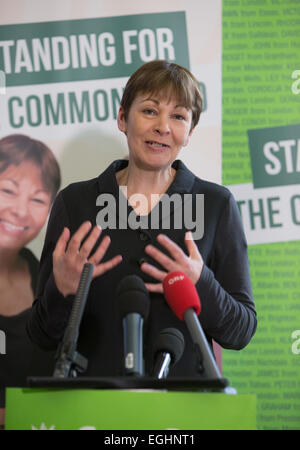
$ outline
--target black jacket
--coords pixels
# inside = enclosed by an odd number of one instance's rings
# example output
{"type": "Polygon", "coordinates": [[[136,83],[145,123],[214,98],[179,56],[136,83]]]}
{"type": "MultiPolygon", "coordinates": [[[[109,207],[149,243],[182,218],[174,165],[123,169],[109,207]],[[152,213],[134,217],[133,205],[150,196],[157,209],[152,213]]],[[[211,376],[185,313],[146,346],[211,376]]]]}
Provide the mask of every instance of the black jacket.
{"type": "MultiPolygon", "coordinates": [[[[225,348],[240,349],[248,344],[256,329],[256,314],[251,289],[248,263],[247,246],[237,206],[229,190],[224,187],[197,178],[181,161],[177,160],[173,164],[177,174],[167,193],[190,194],[194,200],[199,193],[204,194],[204,236],[196,242],[205,264],[200,278],[196,285],[201,301],[202,309],[199,319],[210,343],[213,339],[225,348]]],[[[122,326],[118,305],[115,299],[115,292],[119,282],[128,274],[136,274],[146,282],[152,281],[140,268],[141,263],[146,257],[152,264],[159,266],[144,253],[145,246],[151,242],[166,252],[157,242],[155,238],[161,232],[165,233],[186,252],[184,237],[186,230],[184,225],[179,229],[162,229],[162,222],[154,229],[105,229],[101,235],[110,234],[111,243],[104,260],[121,253],[123,261],[112,270],[93,280],[81,326],[78,351],[88,358],[89,364],[86,376],[117,376],[123,374],[123,347],[122,326]]],[[[87,181],[72,184],[59,193],[52,209],[41,259],[37,295],[27,329],[32,340],[44,348],[55,349],[61,339],[71,310],[73,296],[64,298],[56,288],[52,272],[52,253],[64,226],[69,227],[72,235],[84,221],[89,220],[95,225],[97,215],[102,208],[95,203],[100,194],[111,194],[116,200],[116,211],[118,215],[119,187],[116,180],[115,172],[125,167],[129,161],[118,160],[114,162],[97,178],[87,181]]],[[[169,376],[199,376],[199,366],[186,325],[177,318],[166,303],[162,294],[150,293],[151,302],[150,313],[144,328],[144,340],[145,372],[150,375],[153,362],[152,348],[154,342],[162,329],[170,327],[178,328],[185,336],[185,351],[180,361],[170,372],[169,376]]],[[[133,211],[128,205],[128,213],[133,211]]]]}

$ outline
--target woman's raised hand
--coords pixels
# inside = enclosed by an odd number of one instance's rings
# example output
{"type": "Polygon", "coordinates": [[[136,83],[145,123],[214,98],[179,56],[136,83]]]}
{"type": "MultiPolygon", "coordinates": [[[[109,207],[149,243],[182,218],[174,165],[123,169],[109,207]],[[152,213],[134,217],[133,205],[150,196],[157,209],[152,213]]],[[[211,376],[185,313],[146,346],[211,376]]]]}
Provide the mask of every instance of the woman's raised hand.
{"type": "Polygon", "coordinates": [[[91,222],[84,222],[70,239],[70,230],[65,227],[58,240],[53,255],[53,272],[56,285],[59,291],[65,296],[76,293],[79,283],[84,264],[89,263],[94,265],[93,278],[98,276],[113,268],[122,261],[122,256],[118,255],[109,260],[104,263],[101,262],[110,244],[110,240],[109,236],[105,236],[93,254],[90,254],[96,243],[102,231],[97,225],[90,232],[92,226],[91,222]],[[82,243],[89,231],[90,233],[83,244],[82,243]]]}
{"type": "Polygon", "coordinates": [[[162,281],[169,272],[180,271],[184,273],[196,284],[199,279],[202,272],[203,264],[203,260],[198,248],[193,240],[191,232],[187,232],[185,236],[185,243],[189,256],[186,255],[180,247],[165,235],[161,234],[157,237],[158,242],[167,250],[170,256],[168,256],[152,245],[148,245],[145,249],[146,253],[159,263],[165,270],[160,270],[148,263],[144,263],[141,265],[141,269],[150,276],[159,281],[159,283],[146,283],[147,289],[152,292],[158,292],[163,293],[163,288],[162,281]]]}

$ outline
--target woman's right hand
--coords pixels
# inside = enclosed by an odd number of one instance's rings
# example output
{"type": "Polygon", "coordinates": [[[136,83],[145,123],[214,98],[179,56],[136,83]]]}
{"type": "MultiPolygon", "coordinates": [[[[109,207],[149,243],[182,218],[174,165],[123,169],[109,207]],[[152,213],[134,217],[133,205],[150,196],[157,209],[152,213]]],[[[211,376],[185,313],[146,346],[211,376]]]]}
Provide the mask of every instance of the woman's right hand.
{"type": "Polygon", "coordinates": [[[104,263],[100,263],[110,244],[110,240],[109,236],[105,236],[93,254],[89,256],[102,231],[100,227],[95,226],[83,244],[82,242],[90,230],[92,226],[90,222],[84,222],[70,239],[70,230],[65,227],[58,240],[53,255],[53,272],[56,285],[59,291],[65,296],[72,294],[76,294],[84,264],[89,263],[94,265],[93,278],[98,276],[113,268],[122,261],[122,256],[118,255],[104,263]]]}

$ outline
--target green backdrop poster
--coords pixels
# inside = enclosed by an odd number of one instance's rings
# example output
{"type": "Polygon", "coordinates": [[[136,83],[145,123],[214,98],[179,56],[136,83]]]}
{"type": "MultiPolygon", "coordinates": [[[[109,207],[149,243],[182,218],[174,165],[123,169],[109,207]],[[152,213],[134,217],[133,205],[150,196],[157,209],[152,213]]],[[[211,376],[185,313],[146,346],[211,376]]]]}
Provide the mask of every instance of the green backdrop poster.
{"type": "Polygon", "coordinates": [[[241,352],[223,351],[223,375],[228,377],[239,393],[257,393],[257,428],[262,429],[300,429],[300,172],[300,0],[230,1],[223,0],[223,122],[222,142],[223,158],[223,183],[231,188],[238,202],[249,244],[249,257],[254,296],[258,314],[258,328],[255,336],[247,348],[241,352]]]}

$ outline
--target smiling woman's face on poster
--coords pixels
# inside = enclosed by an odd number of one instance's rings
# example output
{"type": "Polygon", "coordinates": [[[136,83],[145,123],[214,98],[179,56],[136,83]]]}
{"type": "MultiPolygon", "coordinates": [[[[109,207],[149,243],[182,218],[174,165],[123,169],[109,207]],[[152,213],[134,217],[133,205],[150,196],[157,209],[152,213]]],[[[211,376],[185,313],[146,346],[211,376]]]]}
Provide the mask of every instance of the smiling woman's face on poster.
{"type": "Polygon", "coordinates": [[[0,173],[0,249],[8,248],[21,249],[37,236],[46,221],[51,202],[51,193],[45,189],[42,179],[41,169],[35,164],[29,160],[16,165],[11,164],[7,169],[0,173]]]}
{"type": "Polygon", "coordinates": [[[5,136],[0,141],[0,251],[7,250],[17,252],[24,247],[38,235],[47,219],[51,204],[60,186],[60,170],[57,162],[51,150],[42,142],[20,134],[5,136]]]}

